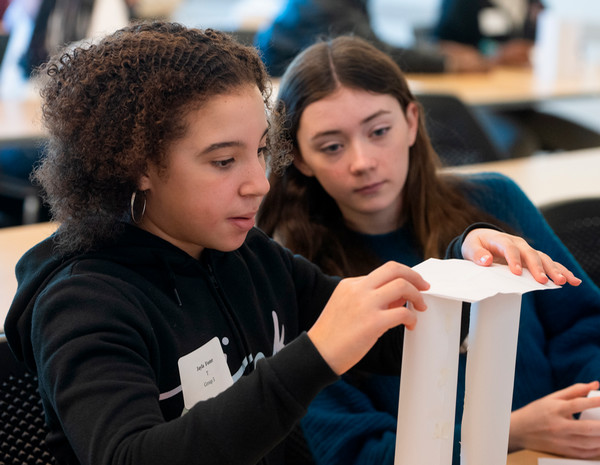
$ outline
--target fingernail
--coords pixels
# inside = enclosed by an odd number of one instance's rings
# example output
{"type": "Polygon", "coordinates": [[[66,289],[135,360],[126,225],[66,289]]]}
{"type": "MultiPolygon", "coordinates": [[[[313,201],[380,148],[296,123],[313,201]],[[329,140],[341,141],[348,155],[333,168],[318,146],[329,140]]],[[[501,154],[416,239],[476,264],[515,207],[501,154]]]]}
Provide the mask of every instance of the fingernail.
{"type": "Polygon", "coordinates": [[[491,256],[487,254],[483,256],[479,259],[480,263],[486,263],[490,257],[491,256]]]}

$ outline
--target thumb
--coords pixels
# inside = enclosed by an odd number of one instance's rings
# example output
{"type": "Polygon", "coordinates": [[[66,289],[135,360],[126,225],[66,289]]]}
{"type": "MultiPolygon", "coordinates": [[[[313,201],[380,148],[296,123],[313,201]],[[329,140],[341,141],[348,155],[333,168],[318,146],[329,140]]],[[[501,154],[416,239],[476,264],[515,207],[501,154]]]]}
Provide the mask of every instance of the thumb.
{"type": "Polygon", "coordinates": [[[493,262],[493,254],[488,250],[482,246],[475,248],[470,257],[469,255],[464,257],[468,259],[481,266],[490,266],[493,262]]]}

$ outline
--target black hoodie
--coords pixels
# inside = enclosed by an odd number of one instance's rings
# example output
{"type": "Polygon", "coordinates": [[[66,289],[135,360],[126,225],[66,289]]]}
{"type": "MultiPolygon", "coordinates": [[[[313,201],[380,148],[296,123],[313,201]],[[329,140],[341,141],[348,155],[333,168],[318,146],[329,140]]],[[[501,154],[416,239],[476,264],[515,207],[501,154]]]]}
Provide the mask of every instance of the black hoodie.
{"type": "MultiPolygon", "coordinates": [[[[324,275],[316,265],[280,246],[256,228],[250,231],[243,245],[233,253],[205,249],[199,261],[168,242],[128,224],[124,230],[115,243],[86,254],[63,256],[55,254],[53,236],[30,249],[17,264],[18,290],[5,321],[5,332],[13,353],[38,375],[39,387],[50,431],[46,441],[60,464],[170,464],[289,464],[285,440],[320,390],[338,379],[304,332],[313,325],[340,279],[324,275]],[[234,384],[211,399],[200,401],[186,411],[177,361],[218,337],[234,384]]],[[[404,330],[402,325],[387,332],[357,367],[388,374],[400,373],[404,330]]],[[[471,229],[495,226],[477,222],[449,244],[446,257],[462,258],[461,244],[471,229]]]]}
{"type": "MultiPolygon", "coordinates": [[[[337,379],[304,332],[313,324],[339,280],[322,274],[317,267],[278,245],[257,229],[251,231],[241,249],[227,253],[205,250],[200,261],[158,237],[128,225],[117,242],[98,251],[70,257],[57,257],[51,237],[28,251],[17,265],[18,291],[5,322],[5,331],[11,348],[39,377],[39,385],[50,431],[47,442],[60,464],[251,464],[260,462],[275,464],[285,463],[285,437],[304,414],[310,401],[324,387],[337,379]],[[221,343],[234,384],[216,397],[199,402],[185,414],[178,360],[216,337],[221,343]]],[[[392,351],[394,363],[399,360],[399,351],[392,351]]],[[[389,340],[397,345],[399,331],[389,340]]]]}

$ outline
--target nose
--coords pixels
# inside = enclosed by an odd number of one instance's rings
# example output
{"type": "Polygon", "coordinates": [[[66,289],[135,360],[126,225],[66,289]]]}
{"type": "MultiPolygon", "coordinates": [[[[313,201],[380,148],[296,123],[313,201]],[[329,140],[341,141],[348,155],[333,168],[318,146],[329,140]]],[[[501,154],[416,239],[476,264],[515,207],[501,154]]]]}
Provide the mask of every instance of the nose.
{"type": "Polygon", "coordinates": [[[363,173],[372,169],[376,166],[376,161],[375,157],[371,154],[368,148],[362,141],[357,141],[352,144],[350,157],[351,155],[350,171],[354,174],[359,174],[363,173]]]}
{"type": "Polygon", "coordinates": [[[270,188],[270,185],[266,175],[266,169],[264,159],[262,158],[255,157],[253,161],[249,162],[245,175],[245,178],[240,187],[240,195],[245,196],[252,196],[261,197],[267,194],[270,188]]]}

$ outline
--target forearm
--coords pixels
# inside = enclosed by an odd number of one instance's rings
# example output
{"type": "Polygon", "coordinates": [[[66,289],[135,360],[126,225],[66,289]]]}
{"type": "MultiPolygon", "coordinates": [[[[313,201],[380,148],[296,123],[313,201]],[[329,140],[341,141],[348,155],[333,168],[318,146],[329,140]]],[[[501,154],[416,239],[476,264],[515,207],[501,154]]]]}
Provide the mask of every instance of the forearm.
{"type": "MultiPolygon", "coordinates": [[[[309,403],[323,387],[337,379],[304,335],[289,344],[273,357],[259,361],[254,371],[214,398],[199,402],[183,416],[165,422],[157,403],[158,393],[151,379],[142,379],[138,369],[132,365],[126,374],[116,362],[111,364],[113,374],[92,374],[93,381],[87,381],[73,373],[69,386],[62,386],[60,395],[51,399],[69,442],[83,463],[143,464],[150,465],[167,463],[174,464],[254,464],[284,439],[294,425],[305,413],[309,403]]],[[[96,366],[101,366],[110,373],[108,366],[101,362],[96,366]]]]}

